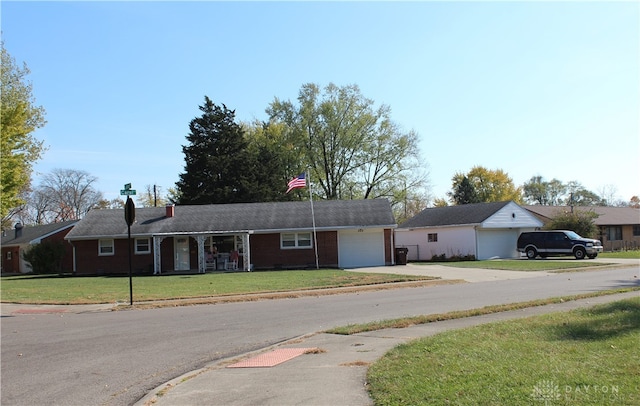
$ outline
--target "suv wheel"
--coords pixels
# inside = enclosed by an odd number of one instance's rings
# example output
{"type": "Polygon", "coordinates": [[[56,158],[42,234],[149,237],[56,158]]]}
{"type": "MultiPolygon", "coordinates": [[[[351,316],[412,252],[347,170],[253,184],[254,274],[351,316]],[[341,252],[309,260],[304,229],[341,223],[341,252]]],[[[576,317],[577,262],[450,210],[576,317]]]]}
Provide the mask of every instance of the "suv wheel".
{"type": "Polygon", "coordinates": [[[584,259],[586,255],[586,251],[582,248],[577,248],[574,253],[575,258],[579,260],[584,259]]]}
{"type": "Polygon", "coordinates": [[[537,257],[537,252],[535,248],[531,247],[529,248],[527,248],[525,252],[528,259],[535,259],[536,255],[537,257]]]}

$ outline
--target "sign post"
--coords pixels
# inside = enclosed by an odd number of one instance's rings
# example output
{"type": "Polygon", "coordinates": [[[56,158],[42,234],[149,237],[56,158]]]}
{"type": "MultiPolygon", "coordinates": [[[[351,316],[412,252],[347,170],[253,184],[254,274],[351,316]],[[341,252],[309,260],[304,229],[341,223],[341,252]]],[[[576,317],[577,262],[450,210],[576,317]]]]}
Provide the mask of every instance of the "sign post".
{"type": "Polygon", "coordinates": [[[135,221],[135,205],[133,201],[130,196],[131,194],[135,195],[135,190],[131,190],[131,184],[125,184],[125,191],[134,193],[126,193],[127,199],[125,206],[124,215],[128,230],[128,244],[129,274],[130,305],[133,306],[133,298],[132,275],[132,253],[131,230],[131,226],[135,221]]]}

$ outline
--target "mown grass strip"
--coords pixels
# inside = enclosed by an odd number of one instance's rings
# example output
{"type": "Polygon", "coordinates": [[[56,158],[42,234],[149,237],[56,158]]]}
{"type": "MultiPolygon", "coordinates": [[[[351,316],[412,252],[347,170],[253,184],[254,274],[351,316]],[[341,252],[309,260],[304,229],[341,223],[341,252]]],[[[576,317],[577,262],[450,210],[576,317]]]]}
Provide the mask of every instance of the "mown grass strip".
{"type": "Polygon", "coordinates": [[[469,405],[637,405],[640,395],[637,378],[640,374],[640,353],[637,346],[640,341],[640,298],[633,298],[587,308],[483,325],[464,329],[449,331],[401,345],[390,351],[368,368],[367,383],[374,405],[441,405],[446,404],[469,405]]]}
{"type": "Polygon", "coordinates": [[[447,263],[448,262],[438,263],[441,265],[459,268],[493,269],[500,270],[522,271],[526,272],[545,271],[557,271],[571,269],[579,269],[598,267],[609,267],[617,264],[591,261],[587,260],[582,261],[572,260],[564,260],[556,261],[544,259],[528,260],[488,260],[482,261],[447,263]]]}
{"type": "Polygon", "coordinates": [[[435,322],[483,315],[527,308],[560,303],[568,301],[577,300],[608,295],[640,290],[640,288],[624,288],[622,289],[601,291],[569,296],[536,300],[516,303],[499,305],[486,306],[482,308],[444,313],[417,316],[377,321],[368,323],[347,325],[324,331],[330,334],[348,335],[391,328],[403,328],[435,322]]]}

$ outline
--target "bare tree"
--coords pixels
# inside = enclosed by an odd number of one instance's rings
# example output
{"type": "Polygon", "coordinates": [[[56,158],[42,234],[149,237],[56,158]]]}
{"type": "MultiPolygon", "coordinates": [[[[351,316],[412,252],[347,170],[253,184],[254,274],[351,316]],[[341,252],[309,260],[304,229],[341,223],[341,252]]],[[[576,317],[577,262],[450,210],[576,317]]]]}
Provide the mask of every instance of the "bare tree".
{"type": "Polygon", "coordinates": [[[103,198],[102,193],[97,191],[92,185],[97,181],[97,177],[91,175],[86,171],[70,169],[56,169],[44,176],[40,185],[36,190],[36,194],[43,194],[51,200],[48,204],[49,222],[81,219],[90,209],[98,205],[103,198]]]}

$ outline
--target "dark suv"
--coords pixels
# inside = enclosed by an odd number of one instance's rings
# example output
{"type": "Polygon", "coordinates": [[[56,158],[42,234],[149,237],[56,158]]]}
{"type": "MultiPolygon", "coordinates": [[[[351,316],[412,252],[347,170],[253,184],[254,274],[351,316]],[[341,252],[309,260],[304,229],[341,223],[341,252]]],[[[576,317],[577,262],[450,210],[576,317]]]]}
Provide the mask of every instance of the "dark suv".
{"type": "Polygon", "coordinates": [[[520,234],[517,243],[518,252],[525,253],[528,259],[533,259],[538,255],[543,258],[550,256],[573,255],[577,259],[583,259],[587,257],[591,259],[595,258],[603,249],[601,241],[593,239],[584,238],[572,231],[562,230],[553,230],[549,231],[544,231],[524,232],[520,234]]]}

